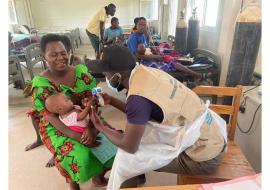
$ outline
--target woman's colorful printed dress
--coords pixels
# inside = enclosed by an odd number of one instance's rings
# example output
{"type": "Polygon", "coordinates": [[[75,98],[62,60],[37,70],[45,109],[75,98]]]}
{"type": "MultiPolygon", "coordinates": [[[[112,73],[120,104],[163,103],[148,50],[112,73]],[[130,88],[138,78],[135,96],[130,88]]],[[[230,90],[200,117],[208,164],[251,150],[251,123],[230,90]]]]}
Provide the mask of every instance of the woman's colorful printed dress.
{"type": "Polygon", "coordinates": [[[50,151],[54,156],[55,160],[55,164],[58,169],[62,175],[68,179],[73,179],[71,180],[78,183],[82,183],[87,181],[94,176],[99,174],[106,168],[111,168],[113,163],[113,158],[106,162],[104,165],[92,154],[91,149],[68,137],[63,134],[59,131],[42,117],[49,112],[45,109],[45,101],[47,97],[51,94],[57,93],[61,92],[68,96],[74,96],[82,98],[87,96],[88,93],[91,93],[92,88],[96,87],[96,80],[88,73],[88,69],[83,65],[78,65],[75,67],[76,73],[76,78],[75,87],[73,88],[63,85],[58,86],[52,82],[48,78],[41,76],[35,76],[32,82],[32,87],[34,91],[32,96],[33,100],[33,111],[31,112],[32,118],[35,118],[39,120],[39,129],[42,140],[44,144],[50,151]]]}

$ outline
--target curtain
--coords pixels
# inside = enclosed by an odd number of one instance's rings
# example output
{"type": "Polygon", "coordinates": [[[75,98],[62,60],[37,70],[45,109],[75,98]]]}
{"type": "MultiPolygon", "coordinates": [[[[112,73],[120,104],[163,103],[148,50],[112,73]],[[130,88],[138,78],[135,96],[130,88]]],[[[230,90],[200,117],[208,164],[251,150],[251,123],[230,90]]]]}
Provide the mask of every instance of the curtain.
{"type": "Polygon", "coordinates": [[[176,24],[178,8],[178,0],[168,0],[167,2],[163,0],[159,0],[159,34],[160,34],[162,39],[167,39],[167,36],[170,35],[175,35],[176,24]]]}

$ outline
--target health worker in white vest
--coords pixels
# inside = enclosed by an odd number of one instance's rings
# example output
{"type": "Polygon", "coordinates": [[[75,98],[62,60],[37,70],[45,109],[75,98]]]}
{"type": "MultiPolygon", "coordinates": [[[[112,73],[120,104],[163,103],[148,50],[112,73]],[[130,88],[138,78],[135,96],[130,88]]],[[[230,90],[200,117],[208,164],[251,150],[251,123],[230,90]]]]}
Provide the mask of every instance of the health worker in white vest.
{"type": "Polygon", "coordinates": [[[144,173],[153,170],[178,174],[195,175],[201,175],[213,173],[223,158],[227,140],[226,123],[222,118],[208,108],[209,102],[205,104],[194,92],[168,74],[160,70],[137,64],[134,57],[127,47],[119,46],[112,46],[105,49],[100,61],[86,63],[89,69],[95,72],[101,72],[105,75],[108,86],[116,91],[127,90],[127,95],[126,102],[122,102],[116,98],[104,93],[103,96],[105,104],[112,106],[120,110],[126,114],[126,124],[124,133],[109,128],[106,123],[99,119],[98,115],[92,108],[91,119],[95,127],[101,132],[107,136],[110,141],[118,147],[107,188],[109,190],[117,190],[121,187],[127,187],[136,186],[136,176],[144,173]]]}

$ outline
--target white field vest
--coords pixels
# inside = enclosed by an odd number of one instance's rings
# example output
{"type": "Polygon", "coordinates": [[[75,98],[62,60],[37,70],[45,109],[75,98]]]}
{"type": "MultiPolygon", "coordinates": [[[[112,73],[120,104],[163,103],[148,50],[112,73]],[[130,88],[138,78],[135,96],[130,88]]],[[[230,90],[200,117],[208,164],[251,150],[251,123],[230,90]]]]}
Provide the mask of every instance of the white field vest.
{"type": "Polygon", "coordinates": [[[118,149],[111,172],[107,190],[118,190],[123,182],[130,178],[149,171],[158,169],[168,164],[182,152],[185,151],[188,156],[195,161],[202,161],[209,160],[217,156],[222,150],[224,146],[224,139],[227,140],[226,123],[222,118],[212,111],[208,109],[208,105],[204,104],[195,93],[166,73],[157,69],[146,67],[142,65],[137,65],[132,72],[129,83],[129,89],[128,96],[132,95],[136,95],[144,97],[150,100],[156,104],[162,109],[164,117],[162,123],[148,121],[138,149],[135,154],[131,154],[119,148],[118,149]]]}

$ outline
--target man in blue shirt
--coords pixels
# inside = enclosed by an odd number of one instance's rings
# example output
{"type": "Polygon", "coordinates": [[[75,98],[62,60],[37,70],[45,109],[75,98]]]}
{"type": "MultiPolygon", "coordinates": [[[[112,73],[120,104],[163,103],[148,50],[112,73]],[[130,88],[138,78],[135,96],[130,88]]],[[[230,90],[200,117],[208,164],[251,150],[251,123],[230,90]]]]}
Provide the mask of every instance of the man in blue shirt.
{"type": "Polygon", "coordinates": [[[123,29],[119,26],[119,22],[118,18],[114,17],[111,20],[111,27],[110,27],[105,30],[104,37],[104,44],[109,44],[116,40],[116,37],[120,37],[120,39],[123,34],[123,29]]]}

